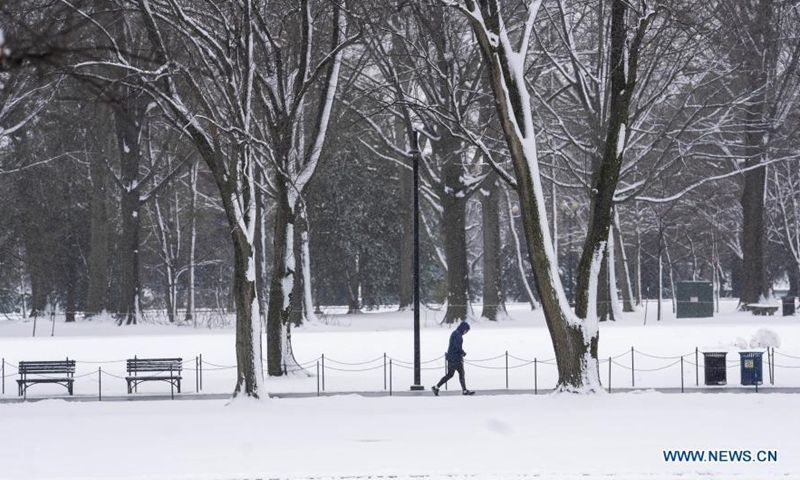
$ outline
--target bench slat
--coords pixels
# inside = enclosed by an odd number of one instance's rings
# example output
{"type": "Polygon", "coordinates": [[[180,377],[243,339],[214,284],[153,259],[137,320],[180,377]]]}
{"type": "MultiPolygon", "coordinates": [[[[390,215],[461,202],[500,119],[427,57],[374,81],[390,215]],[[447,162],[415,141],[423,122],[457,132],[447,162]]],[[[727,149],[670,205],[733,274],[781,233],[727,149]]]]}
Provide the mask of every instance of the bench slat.
{"type": "Polygon", "coordinates": [[[137,358],[133,359],[127,359],[127,369],[128,373],[148,372],[171,372],[169,371],[180,373],[182,369],[182,358],[146,358],[142,359],[137,358]]]}

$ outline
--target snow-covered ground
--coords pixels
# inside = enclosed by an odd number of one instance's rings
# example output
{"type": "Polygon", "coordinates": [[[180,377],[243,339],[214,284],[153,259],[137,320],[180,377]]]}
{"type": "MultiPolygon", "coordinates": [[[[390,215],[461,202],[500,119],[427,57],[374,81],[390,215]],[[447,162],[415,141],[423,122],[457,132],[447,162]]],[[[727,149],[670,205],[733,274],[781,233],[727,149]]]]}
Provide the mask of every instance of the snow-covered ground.
{"type": "MultiPolygon", "coordinates": [[[[214,479],[252,478],[397,477],[463,478],[630,479],[717,479],[800,478],[798,396],[793,394],[667,394],[643,392],[583,397],[543,394],[555,382],[552,349],[541,314],[519,305],[511,307],[511,320],[496,323],[477,320],[465,340],[468,386],[479,391],[477,396],[363,397],[352,395],[304,399],[272,398],[261,403],[217,401],[70,402],[51,400],[18,404],[0,403],[0,479],[61,478],[214,479]],[[667,462],[663,450],[777,451],[778,462],[667,462]],[[505,351],[509,352],[509,386],[513,389],[533,389],[535,364],[540,395],[481,395],[481,390],[506,388],[505,351]]],[[[203,393],[230,393],[234,379],[234,331],[155,325],[117,327],[107,321],[56,323],[54,337],[49,324],[42,321],[33,339],[31,322],[0,320],[0,354],[6,361],[5,398],[16,398],[15,365],[20,360],[72,358],[78,361],[76,396],[97,396],[97,369],[103,368],[103,396],[125,395],[125,359],[134,356],[182,356],[185,360],[184,391],[195,391],[194,357],[204,354],[203,393]]],[[[612,359],[612,388],[631,387],[631,349],[633,345],[636,388],[681,386],[680,356],[684,355],[684,380],[687,390],[695,385],[694,351],[729,350],[728,385],[739,385],[738,346],[769,337],[761,329],[774,333],[782,343],[777,349],[775,387],[800,387],[800,340],[800,317],[757,317],[735,311],[735,302],[722,302],[722,313],[713,319],[674,319],[670,313],[656,323],[654,304],[648,306],[646,326],[643,310],[601,327],[600,357],[612,359]]],[[[411,382],[411,313],[388,312],[346,316],[332,315],[320,323],[293,331],[296,358],[313,372],[324,353],[326,391],[383,391],[384,383],[383,354],[392,359],[393,390],[407,390],[411,382]]],[[[422,343],[423,383],[429,387],[444,373],[442,356],[450,330],[438,324],[444,312],[426,311],[423,317],[422,343]]],[[[271,392],[316,392],[318,377],[301,374],[266,382],[271,392]]],[[[64,397],[63,386],[35,385],[28,397],[64,397]]],[[[169,394],[165,383],[141,386],[140,392],[169,394]]],[[[601,366],[602,381],[608,381],[608,361],[601,366]]]]}

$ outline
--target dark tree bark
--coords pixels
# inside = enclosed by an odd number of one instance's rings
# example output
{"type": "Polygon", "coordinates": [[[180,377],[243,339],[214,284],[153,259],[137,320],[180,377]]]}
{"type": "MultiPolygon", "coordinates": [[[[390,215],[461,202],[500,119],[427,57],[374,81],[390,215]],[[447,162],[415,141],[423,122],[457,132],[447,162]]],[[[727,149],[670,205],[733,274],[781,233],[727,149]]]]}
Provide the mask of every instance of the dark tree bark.
{"type": "Polygon", "coordinates": [[[597,281],[597,297],[596,304],[598,321],[602,322],[615,319],[611,301],[609,267],[607,249],[604,251],[597,281]]]}
{"type": "MultiPolygon", "coordinates": [[[[541,181],[536,172],[538,161],[529,95],[524,84],[519,83],[523,76],[522,67],[515,62],[519,53],[507,43],[498,44],[496,39],[507,33],[500,20],[500,6],[496,0],[482,0],[478,2],[466,0],[466,10],[479,10],[484,22],[476,21],[473,15],[472,26],[488,69],[489,78],[498,114],[514,168],[523,225],[534,276],[556,356],[557,367],[559,375],[558,388],[567,391],[584,391],[599,388],[599,376],[597,364],[597,336],[571,314],[560,280],[556,274],[556,261],[546,217],[541,181]]],[[[520,51],[527,52],[527,45],[523,43],[520,51]]]]}
{"type": "Polygon", "coordinates": [[[282,327],[288,321],[292,303],[291,299],[284,308],[285,296],[292,293],[284,290],[284,283],[295,274],[294,269],[287,269],[288,228],[294,222],[292,210],[289,204],[288,193],[284,182],[277,182],[276,202],[273,237],[273,256],[272,269],[273,273],[270,285],[270,290],[267,319],[267,373],[271,376],[279,376],[283,374],[282,363],[282,327]]]}
{"type": "Polygon", "coordinates": [[[78,268],[76,256],[74,255],[66,260],[66,291],[64,308],[65,310],[65,322],[70,323],[75,322],[78,305],[78,290],[79,286],[78,277],[78,268]]]}
{"type": "Polygon", "coordinates": [[[139,140],[142,132],[142,108],[141,101],[125,96],[114,106],[114,118],[121,165],[120,176],[122,233],[117,254],[120,266],[120,289],[116,315],[119,324],[135,324],[141,311],[140,304],[141,293],[139,265],[140,228],[141,222],[140,213],[141,207],[139,186],[138,182],[142,157],[139,140]]]}
{"type": "MultiPolygon", "coordinates": [[[[576,292],[576,314],[581,318],[586,318],[589,313],[589,290],[592,276],[597,274],[594,270],[596,262],[603,258],[613,219],[614,196],[622,162],[622,146],[629,115],[630,100],[636,85],[639,50],[647,26],[652,16],[640,22],[626,57],[627,36],[626,17],[628,8],[625,0],[614,0],[611,9],[611,38],[609,55],[610,83],[609,115],[602,157],[593,175],[590,202],[590,213],[586,239],[578,268],[576,292]]],[[[606,276],[598,280],[598,284],[608,284],[606,276]]]]}
{"type": "MultiPolygon", "coordinates": [[[[770,79],[777,68],[778,39],[776,33],[774,13],[780,3],[773,0],[731,2],[725,6],[735,18],[729,19],[736,33],[733,53],[734,61],[741,64],[742,83],[751,96],[743,117],[745,168],[754,167],[769,159],[769,146],[774,127],[772,118],[774,114],[772,102],[777,101],[770,97],[770,81],[777,83],[774,78],[770,79]]],[[[766,184],[766,166],[747,171],[743,174],[744,180],[741,202],[743,214],[742,233],[742,244],[743,261],[741,275],[741,304],[757,303],[760,297],[767,294],[769,287],[766,276],[765,253],[766,237],[764,203],[766,184]]]]}
{"type": "MultiPolygon", "coordinates": [[[[741,202],[743,212],[742,235],[742,243],[743,262],[741,274],[741,304],[758,303],[760,296],[767,294],[767,284],[766,280],[764,250],[765,245],[764,196],[766,185],[766,167],[744,172],[744,184],[741,202]]],[[[748,167],[760,163],[761,156],[757,154],[755,159],[748,159],[746,163],[748,167]]],[[[748,134],[748,144],[750,139],[748,134]]]]}
{"type": "Polygon", "coordinates": [[[447,265],[448,299],[447,309],[443,322],[448,324],[460,322],[467,319],[471,311],[469,300],[469,272],[465,223],[467,196],[461,180],[463,172],[461,165],[461,143],[451,135],[444,133],[441,140],[434,144],[434,153],[442,164],[442,181],[439,194],[441,199],[444,252],[447,265]]]}
{"type": "Polygon", "coordinates": [[[502,278],[502,268],[500,255],[501,251],[499,198],[500,194],[499,181],[493,173],[492,178],[485,183],[488,194],[481,195],[483,238],[483,309],[480,317],[494,321],[498,321],[498,316],[506,314],[505,299],[502,278]]]}
{"type": "Polygon", "coordinates": [[[88,288],[85,312],[87,317],[98,314],[107,308],[108,277],[108,226],[107,203],[107,168],[98,159],[90,164],[90,172],[92,184],[91,242],[90,250],[88,288]]]}

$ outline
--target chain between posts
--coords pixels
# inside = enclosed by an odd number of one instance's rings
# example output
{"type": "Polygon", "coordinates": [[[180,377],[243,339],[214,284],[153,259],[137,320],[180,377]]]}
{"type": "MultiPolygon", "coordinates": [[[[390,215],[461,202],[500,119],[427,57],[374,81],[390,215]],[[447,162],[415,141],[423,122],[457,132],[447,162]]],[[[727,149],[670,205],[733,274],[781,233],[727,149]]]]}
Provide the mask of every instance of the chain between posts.
{"type": "MultiPolygon", "coordinates": [[[[680,364],[681,373],[681,393],[686,391],[686,364],[695,366],[696,385],[699,385],[699,346],[694,349],[695,362],[689,360],[691,352],[677,357],[654,355],[638,351],[632,346],[625,353],[609,356],[598,363],[608,362],[607,391],[613,392],[613,366],[631,370],[631,387],[635,388],[637,380],[641,381],[641,374],[669,369],[680,364]],[[643,364],[647,366],[663,363],[657,360],[677,359],[656,368],[642,368],[642,363],[635,360],[638,355],[654,359],[643,364]],[[622,356],[629,356],[629,362],[622,360],[622,356]]],[[[554,365],[553,359],[539,361],[537,356],[530,361],[513,355],[506,349],[501,355],[478,359],[471,359],[464,363],[477,368],[491,370],[504,369],[504,388],[510,391],[511,369],[526,368],[533,363],[534,394],[538,396],[538,371],[539,363],[554,365]]],[[[385,351],[381,356],[364,362],[346,362],[328,358],[336,367],[328,364],[328,370],[345,373],[356,373],[382,369],[384,391],[389,390],[393,396],[393,368],[411,369],[411,365],[391,357],[385,351]],[[364,366],[364,368],[346,368],[353,366],[364,366]]],[[[774,347],[767,347],[765,351],[769,379],[763,379],[774,385],[775,370],[779,368],[788,369],[800,369],[800,364],[794,365],[789,361],[778,364],[775,359],[779,355],[787,360],[800,360],[800,356],[777,352],[774,347]]],[[[215,364],[204,360],[201,353],[194,358],[195,383],[195,393],[203,392],[203,370],[211,366],[211,370],[225,370],[238,368],[234,365],[215,364]]],[[[309,365],[295,370],[313,370],[312,363],[317,371],[317,394],[321,395],[326,389],[326,379],[325,356],[323,353],[319,358],[297,366],[309,365]]],[[[124,362],[124,360],[99,361],[79,361],[80,364],[98,364],[96,369],[91,369],[87,372],[74,378],[98,375],[98,399],[102,401],[102,375],[109,375],[116,378],[125,378],[102,370],[105,364],[124,362]]],[[[5,366],[14,366],[2,357],[0,361],[0,392],[5,395],[5,376],[11,376],[5,366]]],[[[740,367],[740,360],[728,357],[726,364],[726,369],[735,369],[740,367]]],[[[438,370],[442,368],[447,372],[447,363],[445,359],[442,366],[430,366],[421,370],[438,370]]],[[[192,358],[183,361],[186,370],[191,370],[192,358]]],[[[421,363],[430,363],[445,358],[441,356],[421,363]]],[[[171,396],[174,396],[177,385],[171,385],[171,396]]],[[[444,385],[445,389],[449,388],[449,382],[444,385]]]]}

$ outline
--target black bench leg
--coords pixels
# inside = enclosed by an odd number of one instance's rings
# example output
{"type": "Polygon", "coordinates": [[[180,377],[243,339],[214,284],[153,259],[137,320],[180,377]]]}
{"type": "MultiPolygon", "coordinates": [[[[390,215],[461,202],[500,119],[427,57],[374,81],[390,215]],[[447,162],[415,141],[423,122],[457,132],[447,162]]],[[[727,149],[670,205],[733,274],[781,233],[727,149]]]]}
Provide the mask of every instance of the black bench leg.
{"type": "Polygon", "coordinates": [[[181,393],[181,381],[179,378],[177,381],[177,389],[178,393],[181,393]]]}
{"type": "Polygon", "coordinates": [[[68,387],[69,395],[72,396],[73,394],[73,383],[71,382],[68,383],[68,387]]]}

